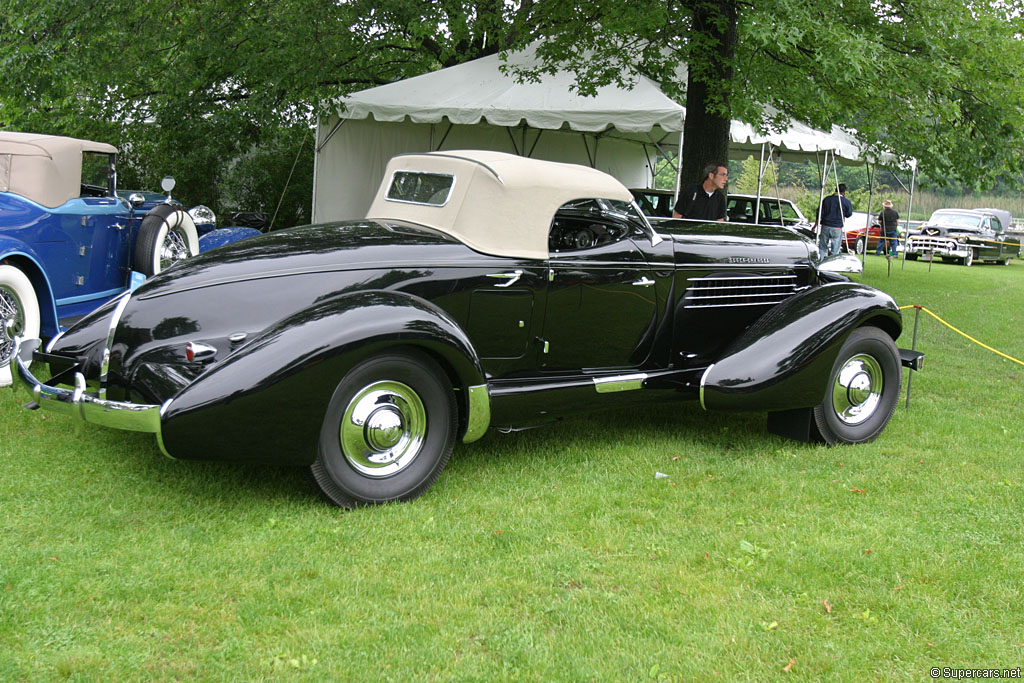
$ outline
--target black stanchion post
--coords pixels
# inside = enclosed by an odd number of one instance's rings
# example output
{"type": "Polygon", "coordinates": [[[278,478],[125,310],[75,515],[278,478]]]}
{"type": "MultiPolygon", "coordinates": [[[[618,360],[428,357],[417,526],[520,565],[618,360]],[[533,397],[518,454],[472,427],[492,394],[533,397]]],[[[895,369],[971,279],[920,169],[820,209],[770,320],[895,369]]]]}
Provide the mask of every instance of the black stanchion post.
{"type": "MultiPolygon", "coordinates": [[[[918,331],[919,317],[921,309],[921,305],[914,305],[915,311],[914,328],[912,342],[912,350],[916,352],[916,346],[918,331]]],[[[911,395],[912,379],[914,375],[914,370],[911,369],[908,376],[905,409],[909,409],[910,395],[911,395]]]]}

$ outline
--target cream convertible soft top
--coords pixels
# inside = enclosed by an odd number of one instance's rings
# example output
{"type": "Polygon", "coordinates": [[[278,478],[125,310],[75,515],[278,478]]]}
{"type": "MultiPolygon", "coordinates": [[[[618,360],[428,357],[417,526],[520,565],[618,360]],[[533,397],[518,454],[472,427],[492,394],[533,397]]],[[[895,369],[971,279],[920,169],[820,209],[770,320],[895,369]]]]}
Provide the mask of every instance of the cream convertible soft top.
{"type": "Polygon", "coordinates": [[[380,221],[400,219],[428,226],[450,235],[477,251],[500,256],[544,259],[548,258],[548,234],[554,214],[563,204],[576,199],[601,198],[632,202],[632,195],[621,183],[606,173],[579,165],[542,161],[494,151],[459,150],[395,156],[389,163],[383,181],[367,214],[368,219],[380,221]],[[389,200],[387,194],[395,172],[404,172],[451,175],[455,179],[449,200],[442,206],[389,200]]]}
{"type": "Polygon", "coordinates": [[[82,153],[87,151],[116,154],[116,148],[108,144],[60,136],[14,132],[0,131],[0,191],[15,193],[30,199],[45,207],[54,208],[81,195],[82,153]]]}

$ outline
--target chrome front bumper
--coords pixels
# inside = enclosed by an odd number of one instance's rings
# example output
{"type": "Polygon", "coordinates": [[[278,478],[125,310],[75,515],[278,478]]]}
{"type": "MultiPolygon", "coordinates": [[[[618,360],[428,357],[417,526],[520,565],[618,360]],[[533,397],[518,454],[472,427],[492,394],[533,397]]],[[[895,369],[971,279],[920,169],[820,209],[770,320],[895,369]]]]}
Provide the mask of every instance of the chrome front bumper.
{"type": "Polygon", "coordinates": [[[86,382],[82,373],[75,373],[75,389],[47,385],[35,378],[29,368],[33,354],[41,343],[39,339],[27,339],[16,338],[14,342],[14,354],[11,367],[13,382],[12,386],[16,392],[23,389],[32,399],[35,405],[29,404],[28,408],[69,415],[78,420],[116,429],[153,433],[160,437],[162,406],[153,404],[140,404],[105,400],[86,392],[86,382]]]}
{"type": "Polygon", "coordinates": [[[930,252],[942,256],[947,256],[962,257],[967,256],[970,251],[970,246],[966,244],[962,244],[947,238],[917,237],[912,237],[908,240],[906,249],[907,253],[913,253],[922,254],[930,252]]]}

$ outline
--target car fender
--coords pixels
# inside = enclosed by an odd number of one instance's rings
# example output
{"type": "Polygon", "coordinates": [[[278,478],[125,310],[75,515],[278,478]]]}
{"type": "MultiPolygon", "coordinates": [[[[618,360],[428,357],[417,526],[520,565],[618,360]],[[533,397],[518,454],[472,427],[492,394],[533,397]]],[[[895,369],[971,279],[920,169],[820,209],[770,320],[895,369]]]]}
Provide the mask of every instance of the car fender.
{"type": "Polygon", "coordinates": [[[821,403],[825,395],[828,380],[840,348],[853,330],[864,325],[875,325],[896,339],[903,328],[898,306],[888,294],[859,283],[838,282],[823,285],[797,294],[769,311],[728,347],[721,357],[703,373],[700,389],[701,405],[707,410],[744,411],[772,411],[811,407],[821,403]]]}
{"type": "Polygon", "coordinates": [[[162,407],[161,447],[172,457],[190,459],[225,459],[307,465],[315,460],[320,429],[326,407],[339,381],[356,363],[372,355],[400,348],[428,354],[452,376],[453,387],[464,388],[485,384],[481,363],[464,331],[447,313],[421,298],[395,291],[373,290],[344,295],[320,303],[280,321],[195,380],[162,407]]]}
{"type": "Polygon", "coordinates": [[[55,335],[60,331],[53,292],[50,282],[41,264],[40,258],[30,246],[19,240],[0,234],[0,262],[5,262],[18,268],[27,276],[35,291],[40,311],[41,335],[48,337],[55,335]]]}

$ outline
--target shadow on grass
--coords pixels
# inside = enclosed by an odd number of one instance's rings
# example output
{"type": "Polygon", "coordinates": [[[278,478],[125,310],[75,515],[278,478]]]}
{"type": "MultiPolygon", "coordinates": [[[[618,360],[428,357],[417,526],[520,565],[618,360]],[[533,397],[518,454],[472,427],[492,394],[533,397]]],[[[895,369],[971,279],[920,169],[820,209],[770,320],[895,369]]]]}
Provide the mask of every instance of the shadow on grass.
{"type": "MultiPolygon", "coordinates": [[[[648,450],[678,443],[681,450],[713,453],[715,459],[743,458],[755,451],[776,450],[784,441],[789,449],[811,447],[781,439],[766,432],[763,414],[706,413],[696,403],[682,402],[633,407],[578,415],[537,428],[505,434],[492,430],[478,442],[456,446],[446,476],[471,476],[474,471],[495,467],[496,458],[531,467],[543,467],[545,463],[564,459],[566,452],[577,452],[583,458],[599,457],[592,452],[607,447],[648,450]]],[[[77,425],[66,433],[91,458],[113,479],[111,486],[124,489],[114,495],[165,495],[168,507],[196,504],[212,512],[218,508],[231,509],[255,500],[288,506],[321,506],[325,504],[304,467],[202,461],[174,460],[163,455],[152,435],[112,431],[98,427],[77,425]]]]}

